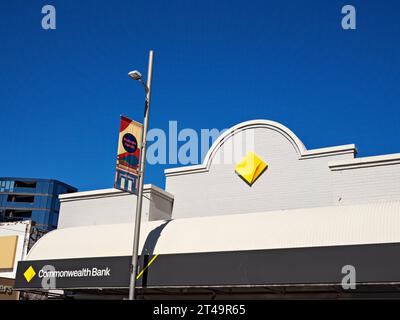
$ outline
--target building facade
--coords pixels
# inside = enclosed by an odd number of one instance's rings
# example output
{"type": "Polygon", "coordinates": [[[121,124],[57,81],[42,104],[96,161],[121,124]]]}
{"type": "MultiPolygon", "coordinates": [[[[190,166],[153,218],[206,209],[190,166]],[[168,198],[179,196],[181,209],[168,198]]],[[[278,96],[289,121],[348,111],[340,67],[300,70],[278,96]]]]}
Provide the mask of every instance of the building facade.
{"type": "MultiPolygon", "coordinates": [[[[224,132],[211,147],[202,164],[166,170],[166,192],[148,186],[148,202],[145,207],[145,218],[141,225],[138,287],[140,295],[146,299],[171,298],[282,298],[289,297],[344,298],[399,297],[400,280],[400,154],[358,158],[354,144],[309,150],[291,130],[281,124],[267,120],[255,120],[241,123],[224,132]],[[241,148],[233,148],[237,141],[245,141],[244,135],[250,134],[252,142],[241,148]],[[232,161],[220,161],[233,151],[232,161]]],[[[40,286],[43,279],[54,280],[54,289],[64,290],[65,295],[74,298],[92,297],[102,295],[120,299],[127,297],[134,225],[132,214],[135,201],[134,196],[108,189],[61,196],[60,227],[39,240],[29,253],[25,261],[19,262],[15,287],[24,290],[37,290],[50,291],[40,286]],[[51,274],[44,271],[49,265],[53,268],[51,274]],[[106,219],[113,212],[116,219],[106,219]],[[83,221],[78,216],[87,216],[83,221]]]]}
{"type": "Polygon", "coordinates": [[[40,230],[47,231],[55,229],[58,223],[59,211],[60,205],[58,197],[61,194],[76,192],[77,189],[60,181],[48,179],[40,179],[22,178],[4,177],[0,179],[0,222],[11,222],[27,220],[32,220],[36,228],[40,230]]]}
{"type": "Polygon", "coordinates": [[[353,144],[313,149],[307,149],[300,140],[291,130],[279,123],[266,120],[253,120],[238,124],[227,131],[218,138],[208,152],[202,164],[198,165],[168,169],[165,171],[166,179],[166,190],[174,195],[174,205],[173,218],[183,218],[224,215],[247,212],[263,212],[304,208],[366,204],[370,202],[400,200],[400,154],[396,154],[357,158],[357,147],[353,144]],[[249,152],[254,152],[269,166],[251,187],[243,182],[235,172],[234,166],[249,152]],[[235,143],[250,140],[246,147],[238,148],[235,143]],[[222,161],[233,152],[235,157],[230,161],[222,161]]]}

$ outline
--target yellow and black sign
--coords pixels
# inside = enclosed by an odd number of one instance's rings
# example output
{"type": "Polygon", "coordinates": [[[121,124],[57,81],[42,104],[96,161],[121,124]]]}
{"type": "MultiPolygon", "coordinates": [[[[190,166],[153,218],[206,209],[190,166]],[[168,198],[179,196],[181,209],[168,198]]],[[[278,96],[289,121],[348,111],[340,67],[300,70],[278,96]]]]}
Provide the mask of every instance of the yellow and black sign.
{"type": "MultiPolygon", "coordinates": [[[[295,284],[340,284],[343,278],[342,268],[346,265],[353,265],[357,270],[357,283],[379,283],[400,282],[400,244],[396,243],[386,244],[356,245],[256,250],[149,255],[141,256],[139,260],[140,270],[137,281],[137,287],[154,287],[229,286],[238,286],[282,284],[286,285],[295,284]]],[[[48,278],[53,278],[55,289],[98,288],[129,288],[131,257],[127,256],[117,257],[87,258],[39,261],[19,261],[16,279],[15,288],[20,289],[32,289],[43,288],[43,282],[48,278]],[[31,266],[36,274],[29,280],[23,275],[31,266]]]]}
{"type": "Polygon", "coordinates": [[[235,171],[247,184],[251,186],[261,175],[267,168],[268,166],[262,159],[253,152],[248,152],[244,158],[235,167],[235,171]]]}

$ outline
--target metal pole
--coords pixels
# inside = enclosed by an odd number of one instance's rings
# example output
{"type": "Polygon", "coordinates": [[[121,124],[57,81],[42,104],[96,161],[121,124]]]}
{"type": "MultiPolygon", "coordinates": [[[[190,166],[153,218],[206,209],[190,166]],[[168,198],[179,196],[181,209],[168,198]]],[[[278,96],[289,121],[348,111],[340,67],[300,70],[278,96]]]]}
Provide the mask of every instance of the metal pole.
{"type": "Polygon", "coordinates": [[[133,246],[133,250],[132,259],[130,280],[129,295],[129,300],[135,300],[136,296],[136,280],[138,268],[138,254],[140,234],[141,215],[142,207],[144,176],[146,160],[146,142],[148,127],[149,114],[151,94],[152,71],[153,65],[153,52],[154,51],[150,50],[149,55],[146,96],[144,116],[144,122],[142,138],[141,151],[141,158],[139,167],[138,190],[136,210],[135,224],[133,246]]]}

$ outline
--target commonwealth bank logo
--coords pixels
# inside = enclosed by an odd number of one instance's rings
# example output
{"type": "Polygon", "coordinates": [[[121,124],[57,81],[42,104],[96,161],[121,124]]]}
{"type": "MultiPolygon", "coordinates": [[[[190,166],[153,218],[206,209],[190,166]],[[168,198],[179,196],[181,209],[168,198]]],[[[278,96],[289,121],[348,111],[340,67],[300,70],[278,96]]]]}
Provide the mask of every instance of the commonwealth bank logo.
{"type": "Polygon", "coordinates": [[[262,159],[253,152],[249,152],[235,167],[235,171],[250,187],[254,183],[267,168],[269,166],[262,159]]]}
{"type": "Polygon", "coordinates": [[[31,266],[23,273],[25,274],[23,274],[25,278],[28,283],[35,277],[36,273],[33,267],[31,266]]]}

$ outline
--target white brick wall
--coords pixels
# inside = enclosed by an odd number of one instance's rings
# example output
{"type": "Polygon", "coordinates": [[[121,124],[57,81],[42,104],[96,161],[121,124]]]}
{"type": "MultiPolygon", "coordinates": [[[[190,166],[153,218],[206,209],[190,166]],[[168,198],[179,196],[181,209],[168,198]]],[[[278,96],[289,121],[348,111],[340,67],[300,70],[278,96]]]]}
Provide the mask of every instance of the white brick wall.
{"type": "MultiPolygon", "coordinates": [[[[86,192],[81,192],[62,195],[60,197],[61,204],[58,229],[81,226],[100,225],[123,223],[133,223],[135,219],[136,207],[136,195],[125,193],[116,189],[105,189],[86,192]]],[[[142,210],[142,221],[149,221],[170,219],[173,205],[173,196],[152,185],[144,185],[144,194],[142,210]]]]}
{"type": "Polygon", "coordinates": [[[166,171],[166,190],[174,195],[173,218],[221,215],[323,206],[364,203],[371,201],[400,199],[400,164],[383,165],[342,170],[330,168],[329,163],[351,163],[354,158],[354,151],[348,146],[311,150],[306,150],[296,136],[288,129],[279,124],[264,120],[245,123],[234,127],[226,132],[211,148],[209,157],[202,166],[187,167],[183,173],[182,169],[166,171]],[[249,151],[253,151],[265,161],[269,167],[251,188],[235,174],[234,165],[249,151]],[[216,164],[214,159],[222,159],[224,152],[232,146],[233,137],[244,135],[249,129],[254,135],[254,144],[243,150],[239,150],[238,160],[230,164],[216,164]]]}
{"type": "Polygon", "coordinates": [[[343,205],[352,204],[359,204],[378,201],[400,200],[400,164],[395,165],[377,166],[372,167],[358,168],[348,170],[332,171],[333,181],[333,201],[335,205],[339,203],[343,205]]]}

